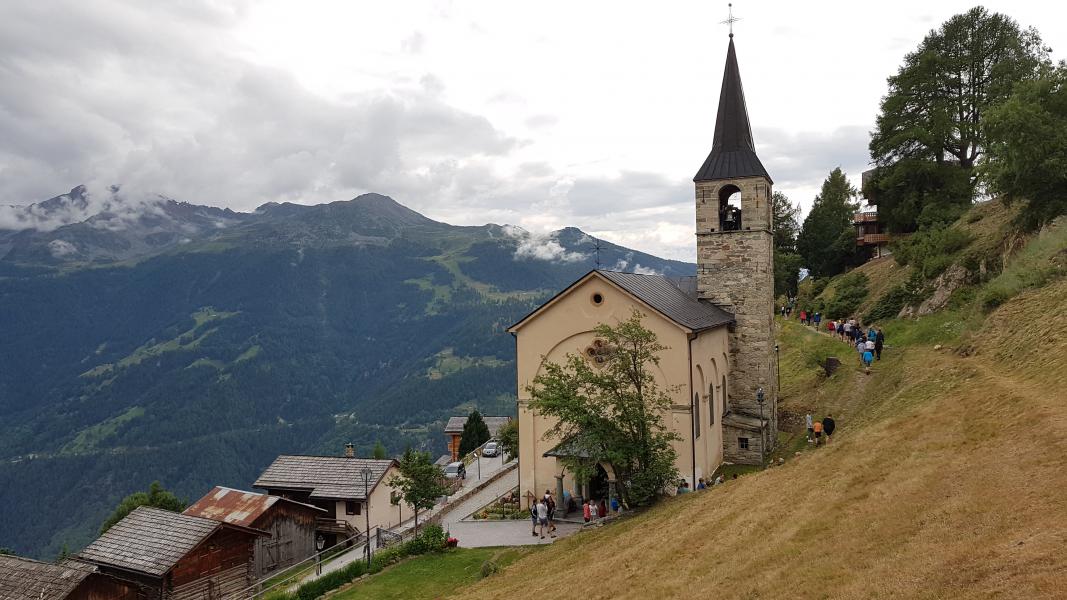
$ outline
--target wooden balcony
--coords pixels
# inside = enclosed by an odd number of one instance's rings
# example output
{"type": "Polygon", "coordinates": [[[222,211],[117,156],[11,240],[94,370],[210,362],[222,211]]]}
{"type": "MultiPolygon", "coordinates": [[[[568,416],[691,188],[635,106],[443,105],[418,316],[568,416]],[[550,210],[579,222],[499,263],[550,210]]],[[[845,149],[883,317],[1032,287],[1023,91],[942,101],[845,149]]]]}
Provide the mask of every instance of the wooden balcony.
{"type": "Polygon", "coordinates": [[[878,215],[877,211],[869,211],[865,212],[858,212],[854,214],[853,222],[857,224],[866,223],[873,223],[878,221],[878,215]]]}
{"type": "Polygon", "coordinates": [[[869,245],[875,245],[887,243],[890,241],[890,236],[886,233],[877,233],[875,234],[865,234],[856,238],[856,242],[858,246],[869,245]]]}
{"type": "Polygon", "coordinates": [[[325,518],[320,517],[316,519],[316,530],[323,533],[330,533],[337,534],[349,537],[358,533],[347,521],[339,519],[325,518]]]}

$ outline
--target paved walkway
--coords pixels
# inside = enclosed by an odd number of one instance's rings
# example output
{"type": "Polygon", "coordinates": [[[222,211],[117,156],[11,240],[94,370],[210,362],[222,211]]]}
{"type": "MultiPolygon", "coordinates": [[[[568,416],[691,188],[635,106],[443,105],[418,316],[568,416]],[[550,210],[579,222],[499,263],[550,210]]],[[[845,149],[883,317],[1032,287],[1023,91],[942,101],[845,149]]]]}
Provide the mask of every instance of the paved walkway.
{"type": "Polygon", "coordinates": [[[531,523],[529,519],[512,521],[477,521],[469,520],[452,523],[450,527],[450,534],[459,540],[459,546],[468,548],[479,547],[547,544],[571,535],[583,527],[573,523],[557,523],[556,538],[547,537],[543,539],[531,535],[531,523]]]}
{"type": "MultiPolygon", "coordinates": [[[[467,476],[460,489],[443,503],[419,514],[419,524],[425,523],[428,519],[443,513],[448,516],[459,507],[467,508],[468,504],[482,502],[461,516],[467,516],[475,510],[488,503],[498,496],[482,500],[488,496],[487,488],[497,489],[499,481],[492,483],[484,489],[477,492],[477,500],[470,496],[478,486],[505,469],[512,471],[502,478],[514,477],[515,481],[510,487],[515,487],[517,483],[517,459],[502,465],[502,458],[493,458],[480,458],[481,477],[479,479],[479,465],[473,462],[467,468],[467,476]]],[[[398,533],[405,533],[414,527],[414,517],[395,527],[391,530],[398,533]]]]}

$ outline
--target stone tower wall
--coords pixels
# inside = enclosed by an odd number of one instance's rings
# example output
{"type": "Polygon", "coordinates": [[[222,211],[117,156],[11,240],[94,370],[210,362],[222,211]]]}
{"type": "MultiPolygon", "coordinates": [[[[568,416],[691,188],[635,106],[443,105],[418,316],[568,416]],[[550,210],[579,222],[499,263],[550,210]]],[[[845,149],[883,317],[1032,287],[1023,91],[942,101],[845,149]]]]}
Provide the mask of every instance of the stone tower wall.
{"type": "MultiPolygon", "coordinates": [[[[767,421],[766,448],[773,446],[777,433],[777,381],[773,315],[774,309],[774,284],[771,182],[761,177],[732,180],[702,181],[696,184],[698,264],[698,294],[735,314],[736,322],[731,332],[728,395],[731,413],[759,419],[760,407],[756,400],[757,388],[764,388],[763,416],[767,421]],[[719,190],[729,184],[741,189],[742,229],[738,231],[721,231],[718,214],[719,190]]],[[[724,432],[726,458],[750,463],[752,456],[759,456],[758,446],[743,454],[736,447],[736,432],[724,432]]],[[[741,435],[754,435],[753,444],[761,443],[758,431],[741,435]]]]}

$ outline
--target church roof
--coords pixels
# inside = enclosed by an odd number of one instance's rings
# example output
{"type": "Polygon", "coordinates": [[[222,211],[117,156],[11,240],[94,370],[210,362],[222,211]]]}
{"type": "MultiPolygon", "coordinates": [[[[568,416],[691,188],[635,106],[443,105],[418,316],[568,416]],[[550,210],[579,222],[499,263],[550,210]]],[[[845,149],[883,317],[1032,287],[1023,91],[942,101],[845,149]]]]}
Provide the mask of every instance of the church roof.
{"type": "Polygon", "coordinates": [[[659,275],[630,273],[602,270],[594,270],[580,278],[509,328],[512,333],[576,286],[594,276],[601,277],[682,327],[695,332],[705,330],[734,322],[734,315],[707,301],[697,298],[696,277],[684,277],[670,278],[659,275]]]}
{"type": "Polygon", "coordinates": [[[699,300],[696,293],[695,277],[668,278],[664,276],[610,271],[596,271],[601,275],[673,321],[693,331],[699,331],[734,322],[734,315],[707,301],[699,300]]]}
{"type": "Polygon", "coordinates": [[[696,175],[693,181],[703,181],[759,176],[771,178],[756,154],[732,36],[731,34],[719,101],[712,150],[696,175]]]}

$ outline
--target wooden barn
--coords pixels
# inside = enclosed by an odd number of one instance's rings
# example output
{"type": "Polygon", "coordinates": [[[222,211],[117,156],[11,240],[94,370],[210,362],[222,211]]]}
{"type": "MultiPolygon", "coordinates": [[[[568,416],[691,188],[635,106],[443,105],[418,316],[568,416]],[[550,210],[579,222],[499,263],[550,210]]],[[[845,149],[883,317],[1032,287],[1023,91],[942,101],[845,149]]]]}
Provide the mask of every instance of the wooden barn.
{"type": "Polygon", "coordinates": [[[257,537],[270,535],[263,531],[213,520],[142,506],[134,510],[77,555],[77,559],[96,566],[100,572],[137,586],[139,598],[145,600],[211,600],[251,597],[248,588],[254,584],[254,547],[257,537]]]}
{"type": "Polygon", "coordinates": [[[14,556],[0,555],[0,599],[5,600],[137,600],[137,590],[135,586],[100,573],[96,567],[75,561],[66,561],[60,564],[46,563],[14,556]]]}
{"type": "Polygon", "coordinates": [[[260,579],[271,573],[297,563],[315,554],[316,518],[329,516],[326,510],[315,506],[276,496],[217,486],[182,513],[269,532],[270,537],[258,537],[255,543],[255,578],[260,579]]]}

